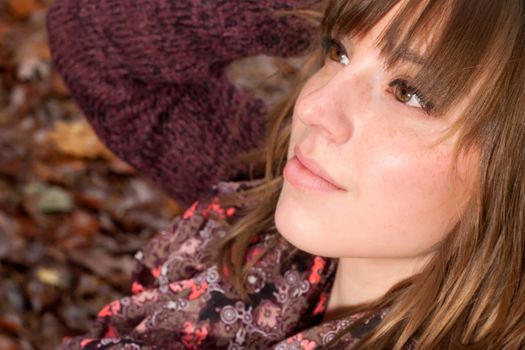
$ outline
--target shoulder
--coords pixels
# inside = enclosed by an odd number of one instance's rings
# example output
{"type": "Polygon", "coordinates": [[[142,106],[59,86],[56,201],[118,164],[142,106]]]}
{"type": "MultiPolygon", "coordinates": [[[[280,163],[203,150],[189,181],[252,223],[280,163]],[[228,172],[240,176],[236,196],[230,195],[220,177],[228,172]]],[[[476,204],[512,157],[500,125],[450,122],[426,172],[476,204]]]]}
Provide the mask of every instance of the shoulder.
{"type": "Polygon", "coordinates": [[[136,262],[134,277],[134,284],[143,288],[152,287],[163,281],[174,281],[189,278],[212,264],[212,250],[215,242],[227,233],[226,228],[215,217],[226,219],[234,215],[240,207],[220,205],[219,196],[237,193],[257,185],[262,181],[257,181],[220,182],[213,186],[207,195],[195,201],[169,224],[166,228],[158,232],[135,256],[136,262]]]}

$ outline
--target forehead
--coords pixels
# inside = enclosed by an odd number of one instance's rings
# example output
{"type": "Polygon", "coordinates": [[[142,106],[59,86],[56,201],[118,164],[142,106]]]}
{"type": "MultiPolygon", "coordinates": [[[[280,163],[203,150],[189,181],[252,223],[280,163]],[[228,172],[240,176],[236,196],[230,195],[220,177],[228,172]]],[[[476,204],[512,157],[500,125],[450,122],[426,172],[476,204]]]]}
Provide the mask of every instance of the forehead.
{"type": "MultiPolygon", "coordinates": [[[[446,18],[446,8],[443,7],[439,12],[440,16],[430,16],[422,17],[423,13],[428,10],[424,5],[425,1],[417,2],[397,1],[393,6],[387,9],[383,13],[372,26],[365,28],[347,28],[347,32],[345,36],[353,37],[371,42],[376,46],[382,48],[382,54],[386,56],[393,56],[394,51],[396,56],[395,60],[399,60],[418,65],[423,65],[434,46],[438,43],[439,39],[445,28],[446,18]]],[[[341,28],[335,27],[341,36],[341,28]]]]}
{"type": "MultiPolygon", "coordinates": [[[[401,1],[392,8],[371,27],[365,31],[352,31],[341,36],[337,34],[333,35],[339,39],[351,52],[358,46],[362,46],[380,50],[374,50],[380,57],[383,61],[388,62],[389,56],[386,50],[382,49],[387,41],[393,46],[398,46],[399,37],[403,37],[409,29],[409,26],[405,24],[401,29],[402,33],[395,35],[389,32],[396,18],[403,9],[401,1]]],[[[415,75],[426,61],[426,53],[431,45],[432,39],[432,35],[419,35],[405,47],[399,51],[397,60],[386,65],[388,69],[401,69],[406,74],[415,75]]]]}
{"type": "MultiPolygon", "coordinates": [[[[400,45],[395,41],[398,41],[400,37],[405,37],[410,29],[410,25],[406,25],[402,28],[400,33],[390,33],[394,21],[397,17],[399,12],[402,8],[402,4],[400,1],[390,10],[369,30],[367,32],[358,34],[356,38],[372,43],[374,46],[381,47],[385,46],[385,41],[391,41],[390,45],[395,46],[400,45]]],[[[401,60],[418,65],[422,65],[425,59],[424,56],[430,46],[432,35],[421,35],[416,38],[416,40],[410,42],[408,46],[404,49],[400,58],[401,60]]]]}
{"type": "Polygon", "coordinates": [[[354,41],[365,38],[379,48],[388,69],[409,63],[415,64],[418,68],[409,73],[414,76],[413,82],[423,94],[433,99],[438,110],[444,111],[467,94],[472,86],[487,69],[486,60],[490,52],[499,43],[492,40],[486,33],[503,30],[495,25],[494,16],[498,14],[483,10],[483,5],[473,4],[471,0],[444,0],[440,1],[398,0],[367,1],[363,0],[332,0],[327,8],[321,27],[323,34],[340,38],[352,38],[354,41]],[[473,10],[479,10],[469,16],[473,10]]]}

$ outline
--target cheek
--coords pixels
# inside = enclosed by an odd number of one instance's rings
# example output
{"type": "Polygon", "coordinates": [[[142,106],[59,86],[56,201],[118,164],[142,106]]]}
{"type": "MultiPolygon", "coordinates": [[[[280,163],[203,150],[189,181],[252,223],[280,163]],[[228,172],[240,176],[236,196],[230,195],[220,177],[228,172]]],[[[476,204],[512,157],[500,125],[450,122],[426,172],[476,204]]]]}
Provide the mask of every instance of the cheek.
{"type": "Polygon", "coordinates": [[[409,147],[397,145],[391,142],[383,144],[378,143],[363,148],[356,157],[360,176],[360,187],[364,197],[372,195],[388,198],[395,197],[397,203],[412,203],[416,201],[426,202],[430,206],[436,203],[437,198],[446,198],[453,194],[453,181],[450,175],[451,155],[444,149],[436,149],[425,151],[419,151],[419,147],[409,147]]]}
{"type": "Polygon", "coordinates": [[[452,168],[453,160],[452,145],[444,144],[432,147],[417,140],[408,141],[404,138],[389,138],[375,139],[365,143],[356,156],[356,163],[359,170],[359,192],[357,200],[362,210],[361,215],[369,215],[367,221],[378,223],[372,226],[385,240],[405,239],[419,249],[437,242],[451,229],[462,213],[470,192],[468,186],[459,180],[452,168]],[[375,215],[376,220],[371,219],[375,215]]]}
{"type": "MultiPolygon", "coordinates": [[[[316,197],[302,194],[285,182],[278,204],[275,218],[278,229],[293,244],[304,250],[314,254],[336,257],[400,257],[420,255],[445,237],[461,215],[470,192],[468,184],[457,179],[462,176],[455,176],[451,169],[453,160],[452,145],[444,144],[432,147],[426,142],[409,137],[405,134],[396,134],[370,127],[366,137],[355,136],[346,152],[348,156],[340,162],[341,166],[337,172],[356,186],[342,197],[316,197]]],[[[294,125],[290,143],[292,147],[308,130],[299,123],[294,125]]],[[[471,169],[476,160],[472,156],[472,161],[460,163],[463,172],[471,169]]],[[[470,174],[462,177],[470,178],[470,174]]]]}

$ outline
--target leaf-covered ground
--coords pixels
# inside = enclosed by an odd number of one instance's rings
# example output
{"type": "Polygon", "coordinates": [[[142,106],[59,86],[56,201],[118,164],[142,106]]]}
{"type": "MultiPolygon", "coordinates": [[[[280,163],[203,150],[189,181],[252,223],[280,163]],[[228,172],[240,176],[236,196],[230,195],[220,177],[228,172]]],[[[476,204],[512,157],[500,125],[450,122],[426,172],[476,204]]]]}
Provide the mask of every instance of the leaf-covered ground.
{"type": "MultiPolygon", "coordinates": [[[[122,161],[113,156],[99,141],[70,97],[61,79],[52,66],[45,29],[45,12],[53,0],[0,0],[0,350],[34,349],[59,349],[62,336],[83,333],[97,313],[105,304],[129,292],[133,255],[153,233],[167,224],[183,209],[122,161]]],[[[233,67],[231,74],[238,84],[256,90],[270,101],[282,92],[286,77],[281,75],[258,85],[276,66],[276,62],[261,58],[233,67]]],[[[294,69],[279,62],[285,73],[294,69]]]]}
{"type": "Polygon", "coordinates": [[[82,333],[102,306],[129,291],[132,256],[156,230],[167,224],[182,209],[152,185],[138,176],[130,167],[113,156],[98,140],[69,96],[60,78],[52,67],[45,29],[45,12],[50,3],[36,0],[0,0],[0,350],[29,349],[58,349],[62,336],[82,333]]]}

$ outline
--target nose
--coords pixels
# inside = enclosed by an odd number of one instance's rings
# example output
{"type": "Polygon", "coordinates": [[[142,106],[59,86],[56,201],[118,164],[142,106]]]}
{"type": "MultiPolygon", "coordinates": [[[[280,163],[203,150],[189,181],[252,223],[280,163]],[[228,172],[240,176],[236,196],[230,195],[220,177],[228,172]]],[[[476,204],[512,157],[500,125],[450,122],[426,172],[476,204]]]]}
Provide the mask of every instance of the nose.
{"type": "Polygon", "coordinates": [[[350,67],[346,67],[328,77],[312,78],[305,86],[301,95],[296,102],[294,114],[298,120],[310,128],[319,132],[336,144],[344,144],[349,140],[354,132],[357,114],[365,102],[363,92],[365,88],[357,75],[352,72],[350,67]]]}

